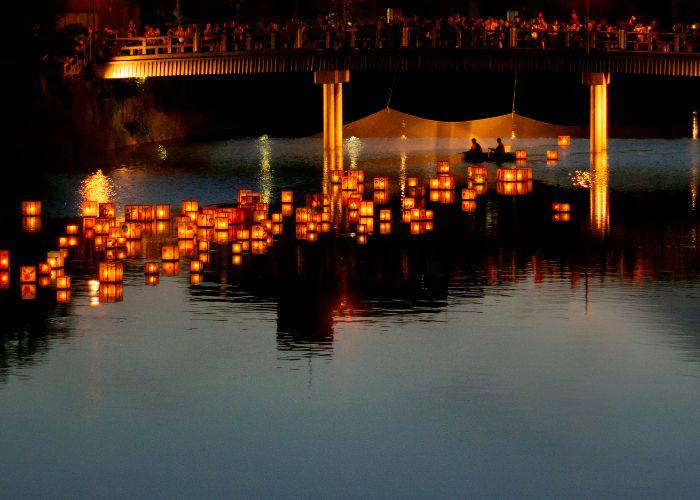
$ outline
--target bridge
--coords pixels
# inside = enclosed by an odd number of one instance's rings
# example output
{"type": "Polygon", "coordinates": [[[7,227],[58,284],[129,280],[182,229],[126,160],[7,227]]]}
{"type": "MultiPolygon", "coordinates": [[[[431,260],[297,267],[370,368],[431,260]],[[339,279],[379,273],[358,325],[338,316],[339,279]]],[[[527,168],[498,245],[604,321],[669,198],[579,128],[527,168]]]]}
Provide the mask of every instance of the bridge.
{"type": "Polygon", "coordinates": [[[582,82],[591,88],[590,113],[591,152],[601,152],[607,148],[608,99],[607,88],[612,75],[641,75],[675,77],[700,77],[700,40],[676,33],[628,33],[623,30],[612,32],[583,31],[579,32],[518,30],[486,31],[464,38],[459,34],[449,44],[441,43],[435,36],[430,43],[412,38],[405,27],[396,38],[383,38],[379,32],[370,37],[359,37],[353,30],[336,33],[327,32],[322,39],[309,40],[301,29],[293,39],[277,40],[274,34],[256,40],[250,34],[243,40],[233,40],[224,35],[213,35],[203,40],[198,34],[182,37],[141,37],[113,40],[110,45],[111,55],[98,68],[98,75],[106,79],[288,73],[311,73],[316,83],[323,85],[324,146],[329,150],[342,153],[342,84],[349,81],[350,72],[525,72],[574,73],[583,75],[582,82]]]}

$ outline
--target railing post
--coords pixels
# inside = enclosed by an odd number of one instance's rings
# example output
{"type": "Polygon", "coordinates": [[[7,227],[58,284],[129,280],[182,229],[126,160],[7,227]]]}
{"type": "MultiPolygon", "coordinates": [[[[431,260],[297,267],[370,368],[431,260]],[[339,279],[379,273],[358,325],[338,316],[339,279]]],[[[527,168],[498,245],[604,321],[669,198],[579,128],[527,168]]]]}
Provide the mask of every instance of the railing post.
{"type": "Polygon", "coordinates": [[[347,31],[348,37],[348,44],[350,49],[353,50],[356,48],[356,32],[354,29],[347,31]]]}
{"type": "Polygon", "coordinates": [[[219,51],[222,52],[226,52],[227,44],[227,36],[224,32],[221,36],[220,43],[219,51]]]}
{"type": "Polygon", "coordinates": [[[251,33],[247,33],[245,39],[246,50],[248,51],[252,50],[252,35],[251,33]]]}
{"type": "Polygon", "coordinates": [[[673,48],[674,52],[680,52],[681,42],[681,36],[679,33],[675,33],[677,34],[674,34],[673,43],[673,48]]]}
{"type": "Polygon", "coordinates": [[[276,32],[275,34],[274,32],[270,34],[270,46],[271,50],[275,50],[276,46],[276,32]]]}
{"type": "Polygon", "coordinates": [[[486,48],[488,43],[488,32],[484,27],[481,32],[481,44],[483,48],[486,48]]]}
{"type": "Polygon", "coordinates": [[[618,31],[618,48],[621,50],[626,50],[627,48],[627,39],[626,32],[623,28],[618,31]]]}
{"type": "Polygon", "coordinates": [[[325,34],[325,47],[327,50],[331,48],[331,33],[330,31],[326,31],[325,34]]]}
{"type": "Polygon", "coordinates": [[[375,31],[375,44],[374,48],[377,49],[381,48],[381,27],[378,25],[375,31]]]}
{"type": "Polygon", "coordinates": [[[564,33],[564,46],[567,50],[568,49],[571,47],[571,32],[567,29],[564,33]]]}
{"type": "Polygon", "coordinates": [[[167,49],[168,54],[172,53],[172,36],[168,36],[168,40],[167,49]]]}
{"type": "Polygon", "coordinates": [[[294,48],[297,49],[302,49],[304,46],[304,28],[302,27],[297,27],[296,30],[296,34],[294,48]]]}
{"type": "Polygon", "coordinates": [[[591,45],[591,36],[590,38],[591,33],[588,29],[587,27],[585,30],[584,44],[585,50],[586,53],[590,53],[591,45]]]}
{"type": "Polygon", "coordinates": [[[197,32],[195,32],[193,36],[193,52],[199,52],[199,43],[200,45],[199,37],[199,33],[197,32]]]}
{"type": "Polygon", "coordinates": [[[143,37],[142,41],[142,45],[141,50],[142,55],[146,55],[147,51],[147,46],[146,37],[143,37]]]}

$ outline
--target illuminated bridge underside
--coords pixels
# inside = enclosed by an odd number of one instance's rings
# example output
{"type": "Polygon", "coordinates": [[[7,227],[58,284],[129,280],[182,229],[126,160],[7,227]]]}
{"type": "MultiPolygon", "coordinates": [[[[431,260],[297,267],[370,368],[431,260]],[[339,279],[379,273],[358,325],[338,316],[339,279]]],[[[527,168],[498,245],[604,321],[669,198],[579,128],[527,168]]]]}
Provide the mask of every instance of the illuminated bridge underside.
{"type": "Polygon", "coordinates": [[[569,51],[549,51],[521,49],[509,50],[438,50],[426,50],[347,52],[254,52],[201,53],[122,56],[112,58],[100,68],[101,77],[111,79],[149,77],[212,75],[233,75],[312,72],[332,70],[410,72],[465,71],[488,72],[508,72],[599,73],[686,77],[700,77],[700,54],[641,52],[632,53],[600,52],[587,55],[569,51]]]}

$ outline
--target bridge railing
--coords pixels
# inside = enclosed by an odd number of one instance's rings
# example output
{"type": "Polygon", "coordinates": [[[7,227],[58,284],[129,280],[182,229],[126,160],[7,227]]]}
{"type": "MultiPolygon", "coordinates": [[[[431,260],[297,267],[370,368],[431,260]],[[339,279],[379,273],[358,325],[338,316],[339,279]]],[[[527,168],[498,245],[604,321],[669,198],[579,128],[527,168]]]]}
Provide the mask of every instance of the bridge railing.
{"type": "Polygon", "coordinates": [[[301,28],[293,32],[230,34],[219,34],[118,38],[109,41],[108,50],[113,55],[137,55],[212,52],[287,50],[355,50],[404,49],[443,49],[447,48],[464,49],[486,48],[491,49],[535,49],[546,50],[557,49],[589,51],[593,50],[624,51],[697,52],[700,47],[700,41],[680,33],[658,33],[615,31],[510,29],[506,30],[437,30],[420,31],[412,30],[407,26],[392,26],[384,29],[347,30],[317,33],[301,28]]]}

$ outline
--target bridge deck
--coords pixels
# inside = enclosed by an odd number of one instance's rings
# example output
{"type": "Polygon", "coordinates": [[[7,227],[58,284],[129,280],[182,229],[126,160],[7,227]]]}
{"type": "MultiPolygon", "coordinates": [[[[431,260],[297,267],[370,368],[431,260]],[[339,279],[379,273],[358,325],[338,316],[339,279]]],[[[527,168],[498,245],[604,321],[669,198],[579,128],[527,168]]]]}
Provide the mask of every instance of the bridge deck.
{"type": "Polygon", "coordinates": [[[589,53],[574,50],[536,49],[418,49],[333,51],[329,50],[309,50],[210,52],[118,56],[108,59],[99,69],[100,76],[109,79],[150,77],[213,75],[233,75],[312,72],[333,70],[407,72],[471,71],[482,72],[507,72],[602,73],[683,77],[700,77],[700,53],[636,51],[594,51],[589,53]]]}

